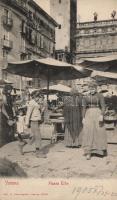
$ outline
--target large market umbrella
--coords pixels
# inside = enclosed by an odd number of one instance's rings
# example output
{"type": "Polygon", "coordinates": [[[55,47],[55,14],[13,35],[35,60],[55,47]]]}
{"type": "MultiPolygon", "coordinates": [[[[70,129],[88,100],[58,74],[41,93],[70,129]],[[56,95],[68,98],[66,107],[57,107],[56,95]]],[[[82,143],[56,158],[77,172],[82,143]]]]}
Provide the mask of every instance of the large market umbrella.
{"type": "Polygon", "coordinates": [[[84,67],[85,68],[91,69],[94,70],[105,71],[115,73],[117,73],[117,55],[115,54],[107,56],[92,58],[86,58],[80,62],[80,65],[84,67]]]}
{"type": "Polygon", "coordinates": [[[8,63],[8,67],[6,69],[7,72],[22,76],[33,78],[37,78],[46,79],[47,81],[47,89],[49,92],[49,84],[50,80],[69,80],[86,77],[87,75],[88,70],[83,70],[83,68],[78,66],[76,67],[73,65],[63,62],[56,60],[52,58],[44,58],[42,59],[35,59],[31,60],[23,61],[8,63]]]}
{"type": "Polygon", "coordinates": [[[117,80],[117,73],[105,72],[98,71],[94,70],[91,75],[91,77],[103,77],[111,79],[113,79],[117,80]]]}
{"type": "Polygon", "coordinates": [[[16,74],[18,75],[33,78],[41,78],[46,79],[50,78],[52,80],[70,80],[80,78],[82,78],[86,76],[82,67],[76,67],[73,65],[63,62],[56,60],[52,58],[46,58],[42,59],[38,59],[23,61],[8,63],[8,67],[5,69],[10,73],[16,74]]]}

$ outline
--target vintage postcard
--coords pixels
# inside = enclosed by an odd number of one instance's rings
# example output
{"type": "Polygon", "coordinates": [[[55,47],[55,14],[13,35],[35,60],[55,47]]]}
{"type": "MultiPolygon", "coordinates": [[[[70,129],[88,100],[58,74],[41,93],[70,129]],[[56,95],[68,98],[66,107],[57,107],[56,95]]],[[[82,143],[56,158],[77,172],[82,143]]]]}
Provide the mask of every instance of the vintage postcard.
{"type": "Polygon", "coordinates": [[[0,200],[61,200],[65,199],[70,200],[117,200],[116,186],[117,182],[117,74],[117,4],[116,0],[73,0],[0,0],[0,200]]]}

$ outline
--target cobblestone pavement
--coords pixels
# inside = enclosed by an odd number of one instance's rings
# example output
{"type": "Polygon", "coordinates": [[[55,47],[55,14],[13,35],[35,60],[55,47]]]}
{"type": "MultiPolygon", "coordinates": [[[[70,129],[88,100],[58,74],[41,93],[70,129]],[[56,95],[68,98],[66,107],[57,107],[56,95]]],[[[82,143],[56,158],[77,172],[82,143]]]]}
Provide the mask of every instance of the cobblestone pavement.
{"type": "MultiPolygon", "coordinates": [[[[24,147],[24,152],[26,153],[22,156],[19,152],[18,145],[17,141],[15,142],[10,143],[4,146],[0,149],[0,153],[1,157],[5,157],[12,161],[13,162],[17,162],[27,173],[28,177],[41,178],[52,178],[56,177],[61,178],[102,178],[117,178],[117,143],[111,143],[114,142],[109,139],[110,143],[108,145],[108,156],[103,158],[98,157],[94,157],[93,156],[91,160],[85,160],[87,159],[83,156],[83,152],[82,148],[66,148],[64,145],[64,141],[59,141],[55,144],[50,144],[50,140],[43,140],[43,146],[44,150],[47,155],[47,158],[37,158],[35,157],[34,146],[30,146],[28,145],[24,147]]],[[[108,138],[112,136],[109,132],[110,136],[108,138]]]]}

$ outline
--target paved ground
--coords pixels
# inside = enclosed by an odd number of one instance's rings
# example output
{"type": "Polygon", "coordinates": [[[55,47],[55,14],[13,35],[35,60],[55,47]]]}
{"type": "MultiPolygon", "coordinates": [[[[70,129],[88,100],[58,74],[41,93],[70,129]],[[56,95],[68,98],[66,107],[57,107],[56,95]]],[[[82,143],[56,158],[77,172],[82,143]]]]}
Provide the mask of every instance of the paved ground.
{"type": "MultiPolygon", "coordinates": [[[[0,149],[0,153],[1,157],[5,157],[14,162],[17,162],[27,173],[29,177],[40,178],[52,178],[56,177],[63,178],[79,178],[77,177],[86,178],[117,178],[117,145],[116,143],[112,144],[108,144],[108,156],[104,158],[94,157],[93,156],[91,160],[86,160],[84,156],[83,155],[83,151],[81,147],[80,149],[74,148],[66,148],[63,141],[58,141],[56,144],[52,145],[48,144],[51,142],[48,140],[43,140],[43,145],[46,155],[47,153],[47,158],[36,158],[35,155],[34,150],[34,146],[28,146],[30,145],[25,146],[24,150],[25,152],[24,156],[21,156],[18,149],[17,141],[15,142],[10,143],[4,146],[0,149]]],[[[109,142],[115,142],[115,138],[117,138],[117,133],[115,132],[110,132],[109,130],[108,134],[109,134],[108,138],[109,142]]]]}

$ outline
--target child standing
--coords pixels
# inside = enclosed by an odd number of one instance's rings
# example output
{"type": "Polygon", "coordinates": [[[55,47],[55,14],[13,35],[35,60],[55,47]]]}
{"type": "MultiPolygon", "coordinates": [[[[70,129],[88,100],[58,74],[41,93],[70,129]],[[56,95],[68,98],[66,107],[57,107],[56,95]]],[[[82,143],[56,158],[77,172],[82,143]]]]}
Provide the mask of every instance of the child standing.
{"type": "Polygon", "coordinates": [[[23,152],[23,147],[28,143],[23,139],[22,135],[24,134],[25,122],[25,116],[23,110],[24,109],[19,109],[19,112],[17,122],[17,131],[19,144],[19,148],[21,155],[25,154],[23,152]]]}

